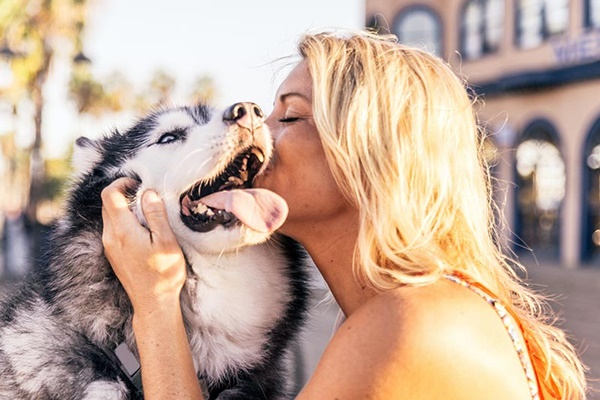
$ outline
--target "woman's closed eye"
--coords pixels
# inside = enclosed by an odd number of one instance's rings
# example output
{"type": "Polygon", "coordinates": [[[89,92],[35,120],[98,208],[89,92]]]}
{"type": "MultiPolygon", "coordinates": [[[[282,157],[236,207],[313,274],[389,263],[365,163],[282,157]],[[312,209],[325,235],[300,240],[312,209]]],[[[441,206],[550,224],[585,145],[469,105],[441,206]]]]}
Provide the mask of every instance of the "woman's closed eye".
{"type": "Polygon", "coordinates": [[[298,121],[301,118],[299,117],[285,117],[278,119],[278,122],[283,123],[290,123],[298,121]]]}

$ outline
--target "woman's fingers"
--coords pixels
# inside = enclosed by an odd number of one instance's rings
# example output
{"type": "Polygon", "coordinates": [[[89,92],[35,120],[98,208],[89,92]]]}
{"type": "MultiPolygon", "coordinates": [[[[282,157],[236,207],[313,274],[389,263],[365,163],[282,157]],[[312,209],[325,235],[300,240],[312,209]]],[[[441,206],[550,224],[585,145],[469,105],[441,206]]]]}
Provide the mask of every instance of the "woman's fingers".
{"type": "Polygon", "coordinates": [[[101,195],[103,206],[103,214],[104,222],[119,223],[128,224],[137,220],[129,208],[129,202],[125,195],[126,190],[137,184],[137,182],[129,178],[119,178],[113,182],[102,191],[101,195]]]}
{"type": "Polygon", "coordinates": [[[104,189],[101,194],[103,203],[102,213],[104,222],[103,239],[105,246],[110,243],[111,247],[125,247],[131,235],[144,236],[148,238],[151,246],[159,246],[166,248],[179,245],[169,223],[165,206],[157,193],[151,190],[146,190],[142,195],[141,206],[148,228],[143,227],[131,210],[129,201],[124,193],[139,183],[129,178],[119,178],[104,189]]]}
{"type": "Polygon", "coordinates": [[[129,188],[138,183],[130,178],[121,178],[116,180],[104,189],[101,194],[102,202],[102,216],[104,225],[102,238],[105,249],[108,247],[115,248],[123,247],[127,236],[131,234],[144,235],[148,234],[147,230],[141,225],[129,207],[129,202],[124,193],[129,188]]]}
{"type": "Polygon", "coordinates": [[[146,220],[149,229],[151,233],[151,238],[154,244],[176,244],[176,240],[172,231],[169,223],[165,206],[157,193],[151,190],[147,190],[142,195],[142,210],[146,220]]]}

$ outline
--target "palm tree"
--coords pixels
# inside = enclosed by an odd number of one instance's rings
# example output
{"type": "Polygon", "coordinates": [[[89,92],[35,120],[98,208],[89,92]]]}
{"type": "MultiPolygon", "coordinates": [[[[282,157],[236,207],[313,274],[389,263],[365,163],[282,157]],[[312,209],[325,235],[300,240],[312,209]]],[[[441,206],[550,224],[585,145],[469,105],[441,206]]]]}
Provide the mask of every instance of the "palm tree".
{"type": "Polygon", "coordinates": [[[74,62],[85,60],[82,51],[81,38],[85,22],[88,0],[3,0],[0,9],[0,32],[4,33],[2,40],[3,48],[10,49],[16,55],[10,62],[14,79],[8,91],[15,105],[21,98],[26,98],[33,104],[35,133],[34,140],[29,150],[30,175],[29,180],[29,197],[26,209],[27,216],[35,223],[38,204],[41,198],[44,179],[44,162],[42,154],[42,123],[44,103],[43,91],[56,51],[56,46],[63,45],[72,50],[74,62]]]}

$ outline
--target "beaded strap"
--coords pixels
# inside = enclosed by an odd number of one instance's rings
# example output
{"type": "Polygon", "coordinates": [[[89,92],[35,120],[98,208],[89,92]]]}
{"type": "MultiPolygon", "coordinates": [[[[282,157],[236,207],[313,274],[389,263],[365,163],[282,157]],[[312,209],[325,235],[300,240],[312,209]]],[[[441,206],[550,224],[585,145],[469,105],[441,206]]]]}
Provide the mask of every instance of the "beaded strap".
{"type": "Polygon", "coordinates": [[[444,275],[445,278],[471,290],[487,301],[486,302],[492,306],[501,319],[511,339],[516,350],[527,379],[531,395],[533,400],[540,400],[540,395],[537,381],[534,369],[528,353],[526,345],[520,334],[520,328],[512,315],[500,301],[490,295],[487,291],[475,284],[471,284],[462,279],[452,275],[444,275]]]}

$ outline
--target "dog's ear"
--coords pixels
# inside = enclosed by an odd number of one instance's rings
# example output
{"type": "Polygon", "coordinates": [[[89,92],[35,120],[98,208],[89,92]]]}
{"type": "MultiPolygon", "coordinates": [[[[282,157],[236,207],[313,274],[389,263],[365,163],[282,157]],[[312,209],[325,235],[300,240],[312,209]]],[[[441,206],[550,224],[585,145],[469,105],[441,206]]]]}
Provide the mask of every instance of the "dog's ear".
{"type": "Polygon", "coordinates": [[[77,175],[82,176],[89,172],[91,172],[101,159],[100,144],[96,141],[82,136],[77,139],[75,143],[75,147],[73,152],[72,163],[74,170],[77,175]]]}

